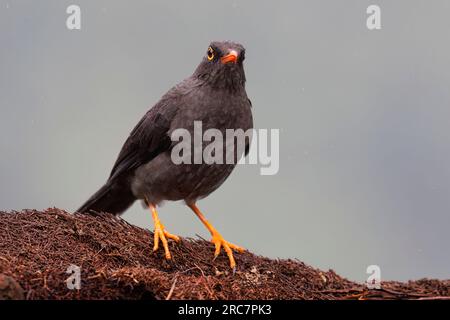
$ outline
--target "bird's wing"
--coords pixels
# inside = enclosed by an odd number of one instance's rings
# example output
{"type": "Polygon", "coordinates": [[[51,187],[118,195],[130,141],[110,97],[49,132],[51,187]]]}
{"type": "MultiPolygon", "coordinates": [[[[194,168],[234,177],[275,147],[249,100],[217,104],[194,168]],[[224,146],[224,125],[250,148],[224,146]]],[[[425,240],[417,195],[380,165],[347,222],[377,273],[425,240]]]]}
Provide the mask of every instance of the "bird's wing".
{"type": "Polygon", "coordinates": [[[110,175],[109,180],[113,180],[127,173],[148,162],[161,153],[170,149],[171,141],[168,132],[170,128],[170,124],[177,111],[177,98],[168,96],[168,98],[164,98],[148,111],[132,131],[123,146],[114,165],[110,175]]]}

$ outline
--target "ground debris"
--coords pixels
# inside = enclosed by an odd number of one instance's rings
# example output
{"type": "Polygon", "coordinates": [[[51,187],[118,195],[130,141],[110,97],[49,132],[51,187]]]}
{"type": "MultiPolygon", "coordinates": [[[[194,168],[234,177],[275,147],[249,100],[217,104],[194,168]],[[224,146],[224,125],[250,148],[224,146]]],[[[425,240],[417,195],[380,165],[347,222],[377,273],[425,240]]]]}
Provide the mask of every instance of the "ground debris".
{"type": "Polygon", "coordinates": [[[299,261],[270,259],[247,252],[235,255],[238,265],[237,274],[230,273],[227,256],[222,254],[213,262],[213,245],[201,239],[183,239],[179,244],[169,241],[174,260],[166,262],[162,252],[152,253],[153,239],[151,232],[132,225],[117,217],[106,214],[94,216],[68,213],[53,207],[44,211],[28,210],[10,213],[0,212],[0,299],[214,299],[358,299],[362,300],[379,299],[450,299],[450,280],[441,281],[424,279],[407,283],[393,282],[383,282],[381,290],[368,290],[364,285],[355,283],[341,277],[331,270],[327,272],[310,267],[299,261]],[[67,280],[71,275],[66,272],[70,266],[78,266],[81,273],[80,289],[68,289],[67,280]]]}

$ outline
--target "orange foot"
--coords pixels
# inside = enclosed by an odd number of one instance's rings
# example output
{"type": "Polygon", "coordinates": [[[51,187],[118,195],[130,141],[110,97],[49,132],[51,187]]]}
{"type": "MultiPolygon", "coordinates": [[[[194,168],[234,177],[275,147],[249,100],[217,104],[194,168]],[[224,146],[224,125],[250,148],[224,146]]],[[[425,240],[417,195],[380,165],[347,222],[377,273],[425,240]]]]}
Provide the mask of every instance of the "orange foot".
{"type": "Polygon", "coordinates": [[[150,209],[151,209],[155,227],[154,228],[154,245],[153,250],[154,252],[158,250],[159,246],[159,242],[161,239],[165,253],[166,260],[167,259],[171,259],[171,254],[168,245],[168,240],[166,239],[172,239],[178,242],[181,241],[179,237],[170,233],[166,230],[164,226],[159,219],[156,209],[154,205],[150,204],[150,209]]]}
{"type": "Polygon", "coordinates": [[[212,236],[211,242],[215,244],[215,249],[214,258],[215,260],[220,253],[221,247],[223,247],[229,259],[230,266],[233,270],[233,274],[236,270],[236,263],[233,254],[233,249],[241,253],[245,251],[245,249],[241,247],[231,243],[225,240],[219,232],[208,222],[199,209],[195,204],[187,204],[194,212],[210,232],[212,236]]]}
{"type": "Polygon", "coordinates": [[[214,258],[215,260],[220,253],[221,249],[221,247],[223,247],[229,259],[230,265],[231,269],[232,268],[234,272],[236,268],[236,263],[234,258],[232,249],[233,249],[241,253],[245,251],[245,249],[244,248],[229,242],[224,239],[221,234],[214,229],[213,228],[212,234],[212,238],[211,242],[215,244],[215,249],[214,258]]]}

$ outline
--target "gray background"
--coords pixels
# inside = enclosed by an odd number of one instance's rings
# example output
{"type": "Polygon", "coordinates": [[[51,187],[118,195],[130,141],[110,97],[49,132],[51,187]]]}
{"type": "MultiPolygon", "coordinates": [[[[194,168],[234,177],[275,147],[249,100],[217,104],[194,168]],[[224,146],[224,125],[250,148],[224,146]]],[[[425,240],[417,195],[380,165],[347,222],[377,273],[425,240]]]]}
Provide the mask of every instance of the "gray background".
{"type": "MultiPolygon", "coordinates": [[[[44,208],[55,206],[73,211],[104,182],[123,142],[140,117],[173,85],[193,72],[211,40],[231,39],[243,43],[247,49],[247,91],[253,102],[255,123],[258,128],[280,128],[281,132],[279,175],[260,177],[258,166],[240,166],[220,189],[198,204],[227,239],[265,256],[298,259],[321,268],[332,268],[351,279],[365,281],[367,265],[380,265],[382,278],[403,280],[424,277],[450,278],[449,230],[450,216],[450,92],[449,1],[175,1],[59,1],[0,1],[0,163],[1,209],[44,208]],[[82,8],[82,31],[68,31],[65,25],[67,5],[76,3],[82,8]],[[366,27],[366,7],[374,2],[382,8],[382,31],[369,31],[366,27]]],[[[201,235],[209,239],[209,234],[189,209],[178,203],[169,203],[160,210],[161,218],[170,232],[186,236],[201,235]]],[[[137,204],[123,216],[132,223],[147,228],[152,228],[151,216],[137,204]]]]}

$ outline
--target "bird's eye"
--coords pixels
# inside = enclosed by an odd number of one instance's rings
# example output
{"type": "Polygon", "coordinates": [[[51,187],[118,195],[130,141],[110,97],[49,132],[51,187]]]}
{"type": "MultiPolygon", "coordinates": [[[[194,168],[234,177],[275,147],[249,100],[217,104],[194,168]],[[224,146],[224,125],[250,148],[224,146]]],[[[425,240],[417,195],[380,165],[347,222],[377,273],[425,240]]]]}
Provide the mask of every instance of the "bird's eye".
{"type": "Polygon", "coordinates": [[[214,51],[212,47],[209,47],[207,51],[207,59],[210,61],[214,59],[214,51]]]}

